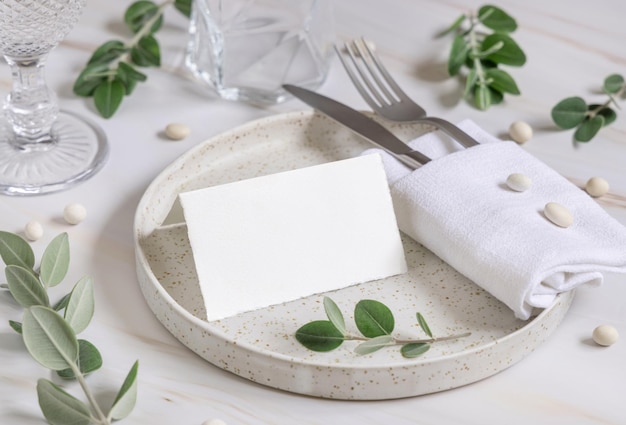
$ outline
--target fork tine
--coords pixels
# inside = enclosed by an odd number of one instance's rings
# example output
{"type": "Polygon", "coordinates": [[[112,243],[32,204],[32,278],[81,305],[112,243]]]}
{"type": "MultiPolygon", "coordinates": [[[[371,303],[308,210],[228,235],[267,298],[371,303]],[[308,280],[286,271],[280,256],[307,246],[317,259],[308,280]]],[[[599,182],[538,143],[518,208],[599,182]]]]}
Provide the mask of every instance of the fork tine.
{"type": "MultiPolygon", "coordinates": [[[[365,48],[367,55],[375,65],[378,72],[384,79],[386,84],[383,84],[378,77],[377,73],[372,71],[369,65],[370,73],[376,78],[378,85],[386,91],[389,97],[393,98],[386,88],[386,85],[391,88],[393,90],[396,97],[401,100],[409,100],[408,96],[400,87],[389,73],[378,57],[376,53],[371,50],[365,38],[361,38],[361,43],[365,48]]],[[[361,53],[365,61],[366,56],[361,53]]]]}
{"type": "Polygon", "coordinates": [[[381,87],[384,95],[388,97],[390,94],[384,90],[384,87],[381,82],[367,62],[366,53],[361,48],[356,39],[349,46],[346,42],[346,50],[355,68],[358,72],[363,82],[364,82],[372,96],[376,98],[380,106],[384,106],[390,103],[389,100],[381,95],[381,87]],[[379,88],[375,87],[373,80],[379,88]],[[358,53],[360,59],[356,57],[358,53]]]}
{"type": "MultiPolygon", "coordinates": [[[[359,55],[362,60],[358,62],[363,64],[370,77],[369,79],[364,75],[363,66],[359,67],[363,79],[368,83],[368,87],[373,91],[377,90],[368,82],[373,79],[375,81],[379,91],[384,95],[385,99],[377,96],[383,105],[396,103],[401,98],[393,94],[389,91],[388,86],[395,90],[399,88],[392,79],[393,84],[389,84],[390,75],[386,71],[378,59],[376,55],[369,46],[364,37],[359,40],[353,40],[352,45],[359,55]],[[381,74],[387,84],[380,79],[381,74]]],[[[355,61],[355,56],[350,52],[351,58],[355,61]]]]}
{"type": "MultiPolygon", "coordinates": [[[[365,89],[365,87],[357,75],[353,68],[355,68],[358,70],[356,62],[354,58],[350,54],[354,66],[351,66],[345,58],[340,50],[337,46],[334,46],[336,52],[344,68],[352,82],[355,87],[362,97],[370,106],[374,110],[380,109],[380,105],[372,96],[369,91],[365,89]]],[[[345,47],[349,54],[350,52],[350,48],[346,42],[345,47]]]]}

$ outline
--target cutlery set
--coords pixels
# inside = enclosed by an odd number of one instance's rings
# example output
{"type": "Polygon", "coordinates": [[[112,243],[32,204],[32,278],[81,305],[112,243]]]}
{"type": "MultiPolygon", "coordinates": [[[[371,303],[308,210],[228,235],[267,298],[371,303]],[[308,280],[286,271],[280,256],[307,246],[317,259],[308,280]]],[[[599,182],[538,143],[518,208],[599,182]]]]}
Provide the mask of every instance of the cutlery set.
{"type": "MultiPolygon", "coordinates": [[[[344,45],[350,60],[350,64],[336,45],[335,49],[342,64],[354,85],[363,98],[378,115],[392,121],[423,123],[430,124],[446,134],[466,148],[480,144],[474,138],[450,122],[437,117],[428,116],[425,110],[411,99],[397,84],[375,53],[363,38],[344,45]]],[[[284,89],[297,98],[352,130],[377,146],[382,148],[409,167],[415,169],[429,162],[431,158],[411,148],[384,127],[360,112],[332,99],[307,89],[291,85],[283,85],[284,89]]]]}

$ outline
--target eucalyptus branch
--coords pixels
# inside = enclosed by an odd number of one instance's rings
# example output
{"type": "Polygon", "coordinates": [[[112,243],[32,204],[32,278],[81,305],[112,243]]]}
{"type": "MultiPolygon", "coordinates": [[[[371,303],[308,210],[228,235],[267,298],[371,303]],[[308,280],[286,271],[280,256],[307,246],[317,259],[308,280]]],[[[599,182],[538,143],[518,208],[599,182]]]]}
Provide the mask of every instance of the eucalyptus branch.
{"type": "Polygon", "coordinates": [[[513,18],[501,9],[491,5],[481,6],[478,12],[461,15],[453,24],[439,35],[455,33],[448,60],[448,73],[452,76],[461,75],[462,69],[467,68],[464,97],[473,100],[474,105],[479,109],[484,110],[495,104],[501,103],[505,94],[519,95],[520,91],[514,79],[506,72],[498,68],[500,65],[521,66],[525,64],[526,57],[523,51],[509,35],[517,29],[517,23],[513,18]],[[493,30],[492,34],[485,34],[482,28],[493,30]]]}
{"type": "Polygon", "coordinates": [[[79,280],[68,294],[52,305],[47,290],[58,285],[65,279],[69,266],[69,241],[66,233],[60,234],[49,243],[41,258],[39,270],[35,270],[35,255],[29,244],[17,234],[0,231],[0,256],[5,264],[6,285],[2,285],[25,310],[21,322],[9,320],[10,327],[22,336],[27,351],[40,365],[55,371],[61,378],[77,380],[87,400],[88,405],[68,393],[59,386],[46,379],[38,379],[37,393],[42,413],[51,425],[79,424],[86,425],[92,423],[102,425],[111,425],[112,421],[122,419],[130,414],[135,405],[137,389],[137,361],[132,367],[118,393],[107,416],[103,413],[84,377],[102,367],[102,358],[97,348],[89,342],[76,337],[90,324],[94,311],[94,292],[92,279],[87,276],[79,280]]]}
{"type": "Polygon", "coordinates": [[[581,97],[571,97],[564,99],[554,106],[551,112],[552,119],[557,126],[563,129],[571,129],[576,128],[573,137],[576,142],[588,142],[596,136],[600,129],[613,123],[617,117],[617,113],[611,106],[612,103],[619,110],[619,105],[616,100],[623,97],[626,92],[626,82],[623,76],[618,74],[612,74],[605,78],[603,86],[603,90],[609,98],[604,103],[598,104],[593,103],[589,104],[581,97]]]}
{"type": "MultiPolygon", "coordinates": [[[[460,334],[456,334],[442,337],[434,337],[423,339],[400,339],[392,337],[390,345],[401,345],[413,343],[426,343],[428,344],[438,342],[448,341],[462,338],[470,336],[472,334],[469,332],[460,334]]],[[[371,339],[363,336],[347,334],[348,335],[344,335],[344,341],[367,341],[371,339]]]]}
{"type": "Polygon", "coordinates": [[[89,403],[96,415],[96,420],[101,424],[107,424],[107,418],[102,411],[93,394],[88,386],[82,373],[79,366],[74,362],[71,363],[71,368],[89,403]]]}
{"type": "Polygon", "coordinates": [[[154,35],[162,26],[164,13],[167,8],[172,6],[186,16],[190,16],[192,0],[166,0],[158,5],[150,0],[140,0],[130,5],[125,12],[124,21],[133,34],[132,38],[125,42],[117,40],[113,40],[106,42],[97,48],[90,58],[86,66],[76,79],[73,88],[75,94],[86,97],[93,97],[95,106],[99,113],[106,118],[110,118],[118,109],[124,97],[132,93],[138,82],[146,82],[147,76],[136,69],[139,67],[159,67],[161,63],[161,55],[159,43],[154,35]]]}
{"type": "Polygon", "coordinates": [[[321,320],[310,322],[297,329],[295,336],[298,341],[306,347],[314,351],[326,352],[336,349],[345,341],[362,341],[354,350],[359,355],[370,354],[384,347],[401,345],[401,354],[408,359],[420,356],[430,349],[430,345],[434,343],[453,340],[469,336],[472,333],[466,333],[441,337],[434,337],[424,317],[419,312],[415,315],[419,326],[429,338],[417,339],[399,339],[392,336],[395,320],[389,308],[380,302],[373,300],[361,300],[355,305],[354,316],[355,324],[363,336],[350,334],[346,329],[344,318],[339,308],[332,299],[324,297],[324,307],[328,320],[321,320]]]}

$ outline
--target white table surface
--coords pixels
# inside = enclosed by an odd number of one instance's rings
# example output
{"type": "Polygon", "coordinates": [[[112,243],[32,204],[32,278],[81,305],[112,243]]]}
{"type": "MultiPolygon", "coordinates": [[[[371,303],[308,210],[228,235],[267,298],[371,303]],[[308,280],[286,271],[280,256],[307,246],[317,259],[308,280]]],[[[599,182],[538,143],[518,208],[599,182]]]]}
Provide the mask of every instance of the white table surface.
{"type": "MultiPolygon", "coordinates": [[[[138,404],[125,424],[198,424],[215,417],[231,424],[477,424],[537,424],[566,425],[626,423],[626,340],[604,349],[591,343],[591,331],[599,324],[612,324],[626,337],[626,276],[607,275],[603,287],[580,289],[563,323],[543,345],[521,362],[486,380],[450,391],[408,399],[374,402],[355,402],[324,400],[272,390],[216,368],[188,350],[164,329],[146,305],[136,281],[132,230],[135,208],[146,187],[163,168],[187,150],[214,135],[254,119],[308,107],[295,100],[265,109],[216,99],[189,80],[183,62],[187,21],[171,9],[166,15],[166,25],[158,35],[163,51],[163,67],[146,71],[150,81],[140,85],[112,119],[104,120],[95,113],[90,100],[75,97],[70,90],[74,80],[95,46],[114,37],[128,37],[120,21],[128,0],[90,0],[80,23],[50,56],[47,77],[65,109],[83,113],[98,122],[110,137],[111,155],[104,169],[92,179],[69,191],[38,197],[0,197],[0,229],[20,233],[28,220],[40,220],[46,235],[32,246],[39,255],[49,240],[61,232],[68,231],[73,254],[66,288],[86,273],[95,277],[97,314],[84,335],[101,349],[104,367],[88,379],[100,399],[111,400],[135,359],[140,360],[138,404]],[[89,217],[76,227],[65,224],[62,218],[63,207],[72,201],[86,205],[89,217]],[[193,133],[183,141],[169,141],[162,136],[163,127],[172,121],[189,124],[193,133]]],[[[364,35],[376,43],[378,51],[401,85],[431,113],[456,121],[469,117],[494,134],[505,136],[510,122],[524,119],[535,128],[535,137],[523,147],[572,180],[582,182],[597,174],[610,182],[612,195],[599,201],[609,213],[626,224],[626,111],[618,112],[618,120],[590,143],[574,147],[570,131],[557,131],[550,118],[550,110],[560,99],[577,94],[589,100],[605,98],[597,93],[605,77],[612,73],[626,74],[626,3],[619,0],[577,1],[504,0],[496,3],[517,18],[520,27],[514,36],[527,53],[528,63],[521,69],[509,68],[523,91],[520,97],[507,96],[505,103],[483,113],[459,101],[460,83],[446,77],[444,65],[451,39],[434,39],[434,34],[453,21],[466,8],[482,6],[482,2],[454,0],[346,0],[336,2],[336,28],[338,40],[364,35]]],[[[7,326],[8,319],[19,320],[21,310],[5,292],[0,293],[0,424],[44,424],[35,394],[36,379],[50,375],[26,354],[20,338],[7,326]]],[[[335,58],[329,77],[319,90],[360,109],[367,109],[335,58]]],[[[0,64],[0,90],[5,94],[10,86],[9,69],[0,64]]]]}

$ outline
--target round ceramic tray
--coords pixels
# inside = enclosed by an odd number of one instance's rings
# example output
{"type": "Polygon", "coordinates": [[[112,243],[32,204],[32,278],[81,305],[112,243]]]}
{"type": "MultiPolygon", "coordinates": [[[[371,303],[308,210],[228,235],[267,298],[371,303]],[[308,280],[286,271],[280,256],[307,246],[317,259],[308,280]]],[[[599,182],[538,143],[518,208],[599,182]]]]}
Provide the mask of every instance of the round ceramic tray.
{"type": "MultiPolygon", "coordinates": [[[[135,242],[138,279],[143,293],[151,309],[164,326],[185,345],[212,364],[255,382],[292,392],[328,398],[364,400],[397,398],[420,395],[458,387],[491,376],[519,361],[541,344],[559,324],[569,308],[574,293],[561,294],[552,306],[525,322],[517,320],[508,308],[411,239],[403,237],[409,272],[403,275],[357,285],[327,294],[341,307],[349,328],[356,332],[352,319],[353,306],[361,299],[376,299],[389,306],[396,317],[395,335],[404,338],[424,337],[416,323],[415,314],[419,311],[425,316],[435,336],[471,332],[470,336],[458,340],[436,343],[423,357],[404,359],[397,347],[390,347],[362,357],[353,352],[356,342],[346,342],[336,350],[325,353],[312,352],[298,343],[294,336],[296,330],[309,321],[325,319],[321,294],[216,321],[207,322],[182,212],[176,196],[181,192],[355,156],[370,146],[332,120],[312,112],[298,112],[274,116],[253,122],[213,138],[197,146],[168,166],[150,185],[139,204],[135,221],[135,242]]],[[[430,129],[414,124],[384,124],[405,140],[409,140],[430,129]]]]}

